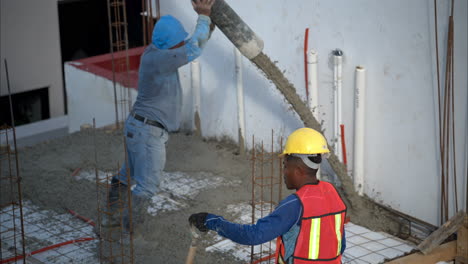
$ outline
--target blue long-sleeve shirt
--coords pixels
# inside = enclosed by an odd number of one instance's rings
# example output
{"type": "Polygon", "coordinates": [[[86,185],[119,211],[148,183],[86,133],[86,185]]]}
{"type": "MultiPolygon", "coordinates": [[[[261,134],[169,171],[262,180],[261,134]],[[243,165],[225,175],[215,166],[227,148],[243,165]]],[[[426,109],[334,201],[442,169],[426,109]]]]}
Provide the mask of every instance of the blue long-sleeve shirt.
{"type": "Polygon", "coordinates": [[[210,36],[210,31],[209,27],[211,22],[209,16],[199,15],[195,29],[191,37],[185,41],[185,45],[174,49],[158,49],[154,44],[150,44],[145,50],[141,57],[139,72],[138,89],[138,95],[135,103],[133,109],[136,113],[148,119],[158,121],[169,131],[177,131],[180,125],[181,117],[182,93],[178,72],[178,68],[192,61],[200,56],[205,45],[210,36]]]}
{"type": "MultiPolygon", "coordinates": [[[[258,245],[272,240],[282,235],[286,248],[285,260],[293,254],[293,249],[287,247],[294,244],[299,233],[303,208],[299,199],[294,193],[281,201],[274,211],[267,216],[258,220],[254,225],[246,225],[229,222],[220,216],[212,214],[208,214],[205,223],[207,228],[216,232],[220,235],[240,244],[247,245],[258,245]]],[[[343,253],[346,247],[345,235],[343,231],[341,253],[343,253]]]]}

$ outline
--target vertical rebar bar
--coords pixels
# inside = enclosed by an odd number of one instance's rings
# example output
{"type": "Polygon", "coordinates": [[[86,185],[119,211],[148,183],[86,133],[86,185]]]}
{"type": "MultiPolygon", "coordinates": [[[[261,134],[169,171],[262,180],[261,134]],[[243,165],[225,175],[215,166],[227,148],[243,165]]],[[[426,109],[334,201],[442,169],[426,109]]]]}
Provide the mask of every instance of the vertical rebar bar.
{"type": "MultiPolygon", "coordinates": [[[[13,187],[14,185],[13,181],[14,177],[12,173],[11,155],[11,151],[10,146],[8,143],[7,148],[8,165],[9,175],[10,196],[11,201],[12,211],[13,231],[13,237],[14,253],[16,257],[17,255],[16,240],[16,226],[15,205],[16,207],[13,187]]],[[[6,137],[6,141],[8,142],[10,141],[8,135],[8,129],[5,135],[6,137]]],[[[10,102],[10,107],[11,105],[11,100],[10,102]]]]}
{"type": "Polygon", "coordinates": [[[155,0],[156,2],[156,7],[157,11],[156,20],[158,21],[160,18],[160,0],[155,0]]]}
{"type": "Polygon", "coordinates": [[[148,25],[150,30],[150,34],[152,33],[153,27],[153,9],[152,0],[149,0],[149,9],[150,13],[149,20],[149,25],[148,25]]]}
{"type": "Polygon", "coordinates": [[[97,154],[96,133],[96,125],[95,118],[93,118],[93,134],[94,156],[95,177],[96,181],[96,192],[97,206],[98,214],[97,219],[98,217],[98,222],[96,226],[98,234],[97,234],[99,238],[99,253],[100,263],[102,263],[103,253],[104,255],[103,248],[102,236],[101,219],[100,206],[101,204],[99,192],[100,180],[98,174],[97,161],[98,163],[97,154]]]}
{"type": "MultiPolygon", "coordinates": [[[[21,235],[22,239],[22,255],[25,256],[26,252],[25,251],[24,224],[22,199],[21,180],[19,168],[19,164],[17,147],[16,134],[16,130],[14,118],[13,107],[11,95],[11,91],[9,79],[9,75],[7,63],[7,59],[4,60],[5,66],[7,85],[10,108],[11,124],[13,135],[14,152],[16,168],[16,177],[17,183],[18,199],[20,214],[21,235]]],[[[23,261],[25,263],[26,259],[24,257],[23,261]]],[[[16,248],[16,242],[15,245],[16,248]]]]}
{"type": "MultiPolygon", "coordinates": [[[[270,204],[270,209],[269,213],[271,213],[273,210],[273,190],[274,166],[274,161],[275,157],[273,145],[274,144],[273,139],[274,141],[274,131],[272,128],[271,135],[271,143],[270,162],[271,173],[270,176],[270,200],[269,198],[270,204]]],[[[269,245],[269,250],[268,255],[271,255],[272,251],[272,244],[270,240],[269,245]]],[[[271,263],[271,258],[267,260],[269,264],[271,263]]]]}
{"type": "MultiPolygon", "coordinates": [[[[142,0],[141,2],[142,8],[142,13],[141,11],[142,16],[143,38],[143,44],[144,46],[147,45],[147,40],[146,23],[145,18],[146,4],[146,0],[142,0]]],[[[146,18],[148,14],[146,12],[146,18]]]]}
{"type": "MultiPolygon", "coordinates": [[[[285,157],[282,157],[278,159],[279,165],[279,183],[278,204],[282,199],[282,192],[283,174],[283,158],[285,157]]],[[[281,136],[280,141],[280,153],[282,153],[283,149],[283,139],[281,136]]]]}
{"type": "Polygon", "coordinates": [[[126,167],[127,187],[127,198],[128,196],[127,203],[128,209],[129,219],[129,223],[131,231],[130,232],[130,245],[131,263],[134,263],[134,257],[133,238],[133,233],[134,228],[133,224],[132,205],[132,199],[131,186],[130,181],[131,183],[130,167],[126,165],[130,164],[128,162],[127,143],[126,145],[125,134],[124,136],[124,145],[125,157],[126,167]]]}
{"type": "Polygon", "coordinates": [[[130,73],[129,58],[128,51],[129,47],[128,38],[128,27],[126,11],[126,4],[125,0],[123,0],[123,8],[122,13],[123,11],[124,27],[124,33],[125,49],[126,69],[126,79],[124,82],[125,85],[127,90],[127,99],[128,113],[124,115],[125,117],[129,113],[130,113],[132,106],[131,92],[130,87],[130,81],[129,83],[130,77],[130,73]]]}
{"type": "Polygon", "coordinates": [[[455,83],[454,72],[455,72],[454,65],[455,67],[454,60],[454,37],[455,39],[454,32],[454,20],[453,16],[454,6],[454,1],[452,0],[452,7],[450,19],[450,23],[451,27],[450,26],[451,36],[451,54],[452,52],[451,61],[451,91],[452,89],[451,96],[451,101],[452,131],[452,135],[453,167],[454,189],[455,203],[455,212],[458,212],[458,195],[456,167],[456,149],[455,124],[454,125],[455,118],[454,103],[455,105],[454,98],[454,87],[455,83]]]}
{"type": "MultiPolygon", "coordinates": [[[[2,161],[2,147],[1,149],[2,143],[2,137],[1,135],[2,129],[0,125],[0,182],[2,179],[3,170],[2,161]]],[[[0,231],[0,259],[3,259],[3,252],[2,248],[3,242],[2,243],[1,229],[0,231]]],[[[3,191],[2,193],[1,189],[2,185],[0,183],[0,201],[4,200],[2,198],[3,191]]],[[[2,221],[1,216],[4,212],[2,208],[1,208],[0,209],[0,221],[1,219],[2,221]]],[[[0,206],[1,207],[1,205],[0,206]]]]}
{"type": "Polygon", "coordinates": [[[118,102],[117,95],[115,70],[114,55],[114,43],[112,29],[113,31],[112,20],[111,11],[110,0],[107,0],[108,21],[109,27],[110,50],[111,54],[112,75],[113,85],[114,98],[115,110],[115,124],[117,129],[119,129],[119,123],[118,106],[118,102]]]}
{"type": "MultiPolygon", "coordinates": [[[[250,223],[254,224],[255,222],[255,168],[256,164],[255,138],[253,134],[252,136],[252,157],[251,161],[252,165],[252,172],[251,176],[252,186],[252,191],[251,195],[252,197],[251,203],[252,207],[252,222],[250,223]]],[[[249,263],[253,263],[254,257],[254,247],[252,244],[251,249],[251,262],[249,263]]]]}
{"type": "MultiPolygon", "coordinates": [[[[261,181],[260,188],[260,218],[263,218],[264,202],[264,159],[264,144],[262,139],[261,146],[261,150],[260,161],[261,165],[260,170],[260,177],[261,181]]],[[[261,244],[260,247],[260,254],[262,254],[263,250],[263,244],[261,244]]]]}
{"type": "MultiPolygon", "coordinates": [[[[3,128],[0,125],[0,182],[3,178],[2,176],[3,172],[3,167],[2,163],[3,160],[2,155],[3,153],[1,152],[2,150],[1,145],[2,147],[2,136],[1,136],[3,128]]],[[[0,259],[3,259],[3,252],[2,247],[3,243],[1,233],[1,229],[0,231],[0,259]]],[[[0,201],[4,200],[2,198],[2,196],[3,192],[0,191],[0,201]]],[[[0,216],[4,213],[3,209],[0,208],[1,212],[0,216]]],[[[8,147],[8,144],[7,143],[4,145],[8,147]]],[[[1,183],[0,185],[0,189],[2,187],[1,183]]]]}

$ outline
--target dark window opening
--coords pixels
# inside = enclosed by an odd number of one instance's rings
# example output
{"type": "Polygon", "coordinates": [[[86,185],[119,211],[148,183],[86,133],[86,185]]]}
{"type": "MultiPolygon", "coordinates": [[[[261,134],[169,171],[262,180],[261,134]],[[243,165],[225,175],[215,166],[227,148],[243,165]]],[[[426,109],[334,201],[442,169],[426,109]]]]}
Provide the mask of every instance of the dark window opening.
{"type": "MultiPolygon", "coordinates": [[[[49,96],[48,87],[31,91],[13,94],[11,95],[12,101],[15,126],[18,126],[51,118],[50,117],[49,104],[49,96]]],[[[0,96],[0,125],[6,124],[12,126],[10,110],[9,96],[0,96]]]]}

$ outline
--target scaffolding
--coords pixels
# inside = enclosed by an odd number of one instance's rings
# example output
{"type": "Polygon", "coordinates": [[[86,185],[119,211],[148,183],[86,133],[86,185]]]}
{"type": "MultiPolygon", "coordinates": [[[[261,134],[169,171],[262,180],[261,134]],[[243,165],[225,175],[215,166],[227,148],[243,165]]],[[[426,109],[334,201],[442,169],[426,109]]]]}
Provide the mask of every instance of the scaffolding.
{"type": "MultiPolygon", "coordinates": [[[[252,208],[252,224],[255,224],[256,220],[264,217],[273,211],[275,207],[282,200],[282,191],[283,173],[282,158],[274,150],[274,132],[272,129],[271,136],[271,148],[269,153],[266,149],[262,140],[257,150],[255,147],[255,137],[252,135],[252,145],[253,147],[251,157],[252,172],[251,176],[252,192],[251,190],[252,198],[251,202],[252,208]]],[[[251,264],[258,263],[274,263],[273,257],[276,249],[276,245],[273,240],[267,243],[257,246],[251,246],[251,264]]],[[[282,150],[283,139],[280,137],[280,154],[282,150]]]]}
{"type": "Polygon", "coordinates": [[[109,27],[110,49],[112,61],[112,77],[114,92],[115,116],[115,124],[116,128],[119,128],[121,123],[123,123],[131,109],[132,103],[131,93],[129,88],[130,82],[130,71],[128,50],[129,46],[128,41],[128,27],[126,11],[126,4],[125,0],[107,0],[108,14],[109,27]],[[114,52],[120,52],[125,51],[125,56],[117,58],[114,56],[114,52]],[[118,74],[115,73],[125,73],[116,75],[118,74]]]}

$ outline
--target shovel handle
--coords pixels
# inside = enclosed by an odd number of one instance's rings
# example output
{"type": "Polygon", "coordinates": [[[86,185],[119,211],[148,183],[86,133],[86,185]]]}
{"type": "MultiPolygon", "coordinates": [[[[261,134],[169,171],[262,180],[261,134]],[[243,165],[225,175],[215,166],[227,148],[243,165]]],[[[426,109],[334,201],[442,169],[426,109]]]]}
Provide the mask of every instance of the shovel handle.
{"type": "Polygon", "coordinates": [[[191,246],[189,249],[186,261],[185,263],[188,264],[193,264],[194,256],[195,258],[196,248],[198,247],[194,246],[191,246]]]}

